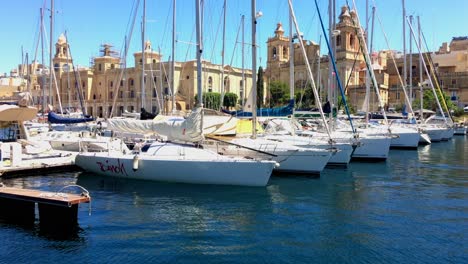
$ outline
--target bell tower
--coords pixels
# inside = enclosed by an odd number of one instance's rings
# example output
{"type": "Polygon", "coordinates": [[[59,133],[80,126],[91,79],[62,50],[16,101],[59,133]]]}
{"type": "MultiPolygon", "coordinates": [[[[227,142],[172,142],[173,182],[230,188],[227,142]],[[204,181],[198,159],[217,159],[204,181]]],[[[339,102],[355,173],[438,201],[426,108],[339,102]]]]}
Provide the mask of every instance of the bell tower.
{"type": "Polygon", "coordinates": [[[71,70],[73,66],[72,65],[71,57],[69,53],[69,46],[66,37],[62,34],[61,34],[58,39],[57,43],[55,45],[56,49],[55,50],[55,54],[53,60],[54,69],[58,79],[65,71],[66,73],[69,69],[71,70]]]}
{"type": "Polygon", "coordinates": [[[284,36],[284,30],[280,21],[277,25],[275,32],[274,30],[275,36],[268,39],[267,44],[268,48],[268,52],[267,63],[278,62],[289,62],[289,38],[286,36],[284,36]]]}

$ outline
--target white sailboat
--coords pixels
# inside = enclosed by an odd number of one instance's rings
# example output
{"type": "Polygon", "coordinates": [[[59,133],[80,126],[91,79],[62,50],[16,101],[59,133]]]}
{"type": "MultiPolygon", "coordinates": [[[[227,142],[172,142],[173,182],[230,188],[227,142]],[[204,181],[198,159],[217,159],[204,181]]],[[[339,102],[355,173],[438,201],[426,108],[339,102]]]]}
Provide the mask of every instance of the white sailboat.
{"type": "Polygon", "coordinates": [[[265,186],[268,182],[273,169],[278,164],[274,161],[260,161],[249,159],[233,158],[220,155],[215,152],[199,147],[198,143],[203,140],[202,123],[202,105],[201,58],[202,48],[201,43],[200,0],[196,0],[197,52],[197,79],[199,103],[200,107],[196,108],[187,119],[181,122],[175,121],[153,121],[143,122],[142,126],[166,136],[168,140],[173,141],[185,142],[187,144],[179,144],[168,142],[153,142],[147,150],[129,154],[121,152],[97,153],[80,153],[76,159],[76,165],[95,173],[110,176],[136,179],[201,184],[214,184],[256,186],[265,186]]]}

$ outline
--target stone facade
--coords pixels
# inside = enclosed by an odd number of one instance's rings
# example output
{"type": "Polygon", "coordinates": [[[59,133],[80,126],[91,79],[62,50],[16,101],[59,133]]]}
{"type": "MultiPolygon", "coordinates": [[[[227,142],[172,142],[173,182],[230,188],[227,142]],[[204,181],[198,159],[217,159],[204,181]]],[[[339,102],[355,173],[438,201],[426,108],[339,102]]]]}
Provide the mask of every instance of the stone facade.
{"type": "MultiPolygon", "coordinates": [[[[359,27],[357,26],[356,15],[355,11],[350,11],[344,6],[341,10],[336,28],[334,39],[336,46],[335,57],[339,76],[344,90],[347,86],[346,93],[351,105],[356,109],[360,109],[363,104],[365,96],[365,80],[366,66],[364,62],[364,58],[360,49],[358,35],[359,27]]],[[[268,39],[267,43],[268,47],[267,66],[265,73],[265,81],[268,85],[272,81],[279,81],[289,84],[290,68],[290,59],[294,58],[294,77],[295,89],[300,89],[300,84],[310,82],[307,71],[303,55],[300,48],[300,44],[294,42],[294,57],[290,56],[289,45],[289,37],[284,36],[284,31],[281,23],[278,23],[274,36],[268,39]]],[[[335,80],[330,81],[328,77],[329,65],[329,56],[319,57],[320,51],[319,45],[314,42],[304,40],[304,44],[316,86],[319,88],[322,100],[327,100],[327,90],[331,92],[330,98],[337,98],[340,92],[335,80]],[[320,61],[320,78],[318,78],[319,59],[320,61]]],[[[388,75],[380,66],[373,70],[379,84],[380,94],[385,105],[387,104],[388,96],[388,75]]],[[[379,52],[373,59],[374,62],[386,63],[387,58],[384,52],[379,52]]],[[[378,106],[376,95],[373,103],[369,104],[376,110],[378,106]]]]}
{"type": "MultiPolygon", "coordinates": [[[[57,41],[53,61],[58,90],[53,86],[51,99],[48,103],[58,108],[59,104],[59,96],[63,109],[68,107],[79,109],[80,105],[79,90],[81,90],[86,112],[91,115],[99,117],[109,117],[115,100],[115,107],[113,114],[119,116],[125,111],[132,112],[139,112],[142,105],[142,51],[134,53],[134,67],[124,67],[123,63],[117,53],[112,50],[112,46],[108,44],[102,45],[101,56],[93,58],[91,68],[77,68],[73,66],[67,41],[62,34],[57,41]]],[[[172,92],[170,81],[170,70],[171,62],[161,62],[162,55],[152,50],[149,40],[145,45],[145,67],[144,104],[146,111],[159,112],[168,112],[172,110],[172,92]]],[[[197,92],[197,72],[196,61],[188,61],[186,62],[175,62],[175,105],[177,110],[188,111],[196,104],[194,99],[197,92]]],[[[224,70],[224,80],[225,92],[236,93],[239,98],[245,98],[250,92],[252,85],[251,70],[244,70],[245,81],[242,80],[242,69],[225,65],[224,70]],[[243,92],[243,82],[245,83],[243,92]]],[[[203,61],[202,83],[204,92],[221,92],[222,67],[207,61],[203,61]]],[[[30,74],[34,88],[38,90],[35,100],[40,108],[42,101],[42,91],[46,92],[46,99],[49,93],[49,77],[47,69],[41,70],[33,69],[30,74]],[[44,73],[44,79],[40,76],[44,73]]]]}

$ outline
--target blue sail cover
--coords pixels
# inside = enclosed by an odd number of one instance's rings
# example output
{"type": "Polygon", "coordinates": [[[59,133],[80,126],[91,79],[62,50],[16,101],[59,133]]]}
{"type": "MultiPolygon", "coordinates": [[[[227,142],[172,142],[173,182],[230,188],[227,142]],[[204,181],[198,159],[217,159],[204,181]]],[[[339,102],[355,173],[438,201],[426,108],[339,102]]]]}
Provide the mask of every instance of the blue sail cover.
{"type": "Polygon", "coordinates": [[[49,112],[48,115],[48,120],[50,123],[57,124],[69,124],[82,123],[87,122],[94,121],[94,118],[90,117],[80,117],[82,118],[74,117],[64,117],[54,112],[49,112]]]}
{"type": "MultiPolygon", "coordinates": [[[[263,108],[257,109],[257,116],[288,116],[293,114],[294,102],[294,100],[290,100],[288,104],[288,105],[280,107],[272,108],[263,108]]],[[[252,112],[246,112],[242,110],[235,111],[221,110],[225,113],[238,117],[250,117],[252,116],[252,112]]]]}

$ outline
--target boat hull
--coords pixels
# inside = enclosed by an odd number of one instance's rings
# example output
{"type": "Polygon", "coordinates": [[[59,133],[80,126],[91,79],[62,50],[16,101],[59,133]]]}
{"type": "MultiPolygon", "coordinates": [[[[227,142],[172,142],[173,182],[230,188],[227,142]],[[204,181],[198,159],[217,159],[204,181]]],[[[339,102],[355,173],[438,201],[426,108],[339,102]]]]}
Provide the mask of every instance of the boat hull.
{"type": "Polygon", "coordinates": [[[391,142],[391,138],[386,136],[369,136],[365,137],[360,137],[360,143],[355,150],[352,156],[352,160],[380,161],[385,161],[388,157],[391,142]]]}
{"type": "Polygon", "coordinates": [[[76,156],[75,164],[80,167],[86,170],[100,175],[123,178],[181,183],[202,184],[237,185],[244,186],[266,186],[270,177],[275,164],[271,162],[257,162],[246,160],[239,160],[235,161],[229,160],[183,160],[182,158],[177,160],[165,159],[161,159],[155,156],[115,155],[111,156],[105,153],[81,153],[76,156]]]}

